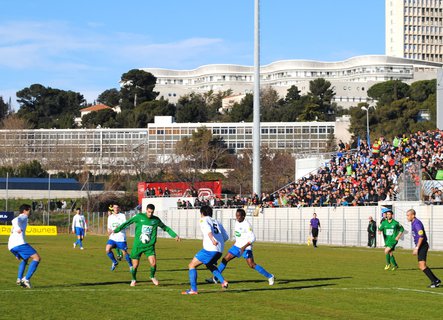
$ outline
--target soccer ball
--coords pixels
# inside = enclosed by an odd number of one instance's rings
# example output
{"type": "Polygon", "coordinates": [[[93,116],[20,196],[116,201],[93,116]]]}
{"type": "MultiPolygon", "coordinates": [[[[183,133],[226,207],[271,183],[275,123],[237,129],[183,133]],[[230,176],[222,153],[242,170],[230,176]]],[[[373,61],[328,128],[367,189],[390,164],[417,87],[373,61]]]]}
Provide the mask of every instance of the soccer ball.
{"type": "Polygon", "coordinates": [[[140,240],[143,244],[147,244],[150,240],[150,236],[147,234],[142,233],[140,236],[140,240]]]}

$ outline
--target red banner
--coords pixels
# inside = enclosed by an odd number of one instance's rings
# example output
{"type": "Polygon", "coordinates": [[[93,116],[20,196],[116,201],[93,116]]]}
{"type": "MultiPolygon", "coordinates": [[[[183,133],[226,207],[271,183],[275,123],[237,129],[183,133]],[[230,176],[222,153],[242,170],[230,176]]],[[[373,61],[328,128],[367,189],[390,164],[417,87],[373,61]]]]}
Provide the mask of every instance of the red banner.
{"type": "Polygon", "coordinates": [[[221,180],[216,181],[201,181],[192,183],[184,182],[138,182],[138,198],[140,205],[143,197],[161,197],[165,196],[176,197],[201,197],[214,196],[221,197],[222,185],[221,180]]]}

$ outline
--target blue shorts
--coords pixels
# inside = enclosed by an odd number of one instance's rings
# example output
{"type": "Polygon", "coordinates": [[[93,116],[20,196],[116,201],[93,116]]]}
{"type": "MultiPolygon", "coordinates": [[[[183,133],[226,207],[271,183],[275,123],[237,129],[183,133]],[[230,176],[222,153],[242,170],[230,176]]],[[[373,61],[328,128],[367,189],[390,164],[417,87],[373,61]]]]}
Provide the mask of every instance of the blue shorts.
{"type": "Polygon", "coordinates": [[[117,242],[113,240],[108,240],[107,245],[111,245],[113,249],[114,248],[117,248],[121,250],[126,251],[128,250],[127,243],[128,242],[117,242]]]}
{"type": "Polygon", "coordinates": [[[228,252],[232,254],[234,256],[238,258],[242,257],[245,259],[249,259],[249,258],[253,259],[253,255],[252,250],[245,250],[242,255],[241,253],[240,255],[240,251],[241,252],[239,247],[235,246],[232,246],[229,250],[228,252]]]}
{"type": "Polygon", "coordinates": [[[80,227],[75,227],[75,234],[78,236],[84,236],[85,234],[85,229],[80,227]]]}
{"type": "Polygon", "coordinates": [[[37,252],[33,247],[28,244],[24,244],[15,247],[10,250],[13,255],[20,259],[26,260],[33,255],[37,253],[37,252]]]}
{"type": "Polygon", "coordinates": [[[208,251],[204,249],[201,249],[194,257],[206,265],[215,265],[222,255],[222,253],[221,252],[213,251],[208,251]]]}

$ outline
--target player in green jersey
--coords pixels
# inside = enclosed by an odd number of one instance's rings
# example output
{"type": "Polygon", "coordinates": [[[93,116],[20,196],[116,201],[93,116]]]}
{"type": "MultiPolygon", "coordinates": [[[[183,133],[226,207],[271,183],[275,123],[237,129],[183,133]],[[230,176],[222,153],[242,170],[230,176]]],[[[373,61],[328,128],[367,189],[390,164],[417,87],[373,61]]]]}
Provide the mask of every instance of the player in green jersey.
{"type": "Polygon", "coordinates": [[[391,209],[387,208],[383,208],[381,213],[386,213],[386,220],[383,221],[379,227],[379,234],[382,233],[385,238],[385,247],[386,263],[385,270],[389,270],[394,271],[398,269],[398,265],[393,254],[396,246],[404,231],[403,226],[397,221],[393,219],[393,213],[391,209]]]}
{"type": "Polygon", "coordinates": [[[156,261],[155,244],[157,240],[157,228],[159,227],[168,233],[172,237],[179,241],[182,239],[170,228],[163,223],[159,218],[153,215],[156,207],[152,204],[148,204],[146,208],[146,212],[140,212],[115,229],[114,233],[119,232],[134,223],[135,223],[135,233],[134,244],[130,254],[134,268],[131,270],[132,280],[130,286],[136,286],[136,276],[140,258],[143,253],[147,256],[151,266],[150,269],[150,277],[155,286],[159,284],[159,283],[155,276],[156,268],[157,266],[156,261]]]}

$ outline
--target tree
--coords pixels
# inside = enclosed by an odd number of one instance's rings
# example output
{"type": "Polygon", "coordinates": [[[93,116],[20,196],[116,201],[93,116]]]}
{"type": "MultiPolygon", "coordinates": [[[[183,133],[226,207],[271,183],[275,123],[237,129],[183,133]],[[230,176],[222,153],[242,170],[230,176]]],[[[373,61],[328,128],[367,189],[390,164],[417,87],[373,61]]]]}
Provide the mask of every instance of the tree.
{"type": "Polygon", "coordinates": [[[260,96],[261,119],[261,121],[268,122],[276,122],[280,121],[279,97],[277,91],[271,87],[268,87],[260,91],[261,98],[260,96]]]}
{"type": "Polygon", "coordinates": [[[388,104],[396,100],[404,98],[408,95],[409,90],[409,86],[399,80],[392,80],[384,82],[378,83],[370,87],[367,92],[368,97],[378,101],[377,106],[388,104]]]}
{"type": "Polygon", "coordinates": [[[331,83],[323,78],[319,78],[314,80],[310,81],[309,86],[310,90],[308,94],[310,101],[306,105],[306,112],[304,113],[305,121],[307,120],[311,121],[315,120],[322,121],[330,121],[335,120],[336,105],[332,103],[335,93],[333,89],[331,89],[331,83]],[[315,118],[311,119],[313,115],[315,118]]]}
{"type": "Polygon", "coordinates": [[[153,123],[155,116],[170,116],[175,117],[176,113],[176,107],[167,100],[166,101],[162,96],[159,100],[147,101],[139,105],[133,110],[134,118],[134,123],[131,127],[141,128],[145,128],[148,123],[153,123]]]}
{"type": "Polygon", "coordinates": [[[154,91],[154,88],[156,84],[157,78],[150,73],[142,70],[137,69],[133,69],[121,75],[121,79],[122,87],[120,92],[121,94],[121,109],[132,109],[143,102],[148,101],[155,100],[159,93],[154,91]]]}
{"type": "Polygon", "coordinates": [[[233,107],[231,109],[228,113],[229,121],[234,122],[239,122],[243,121],[248,122],[252,122],[253,120],[253,95],[248,93],[242,100],[240,103],[234,103],[233,107]]]}
{"type": "Polygon", "coordinates": [[[111,89],[106,90],[99,95],[97,100],[98,102],[106,105],[112,107],[118,106],[120,102],[120,97],[121,99],[120,93],[117,89],[113,88],[111,89]]]}
{"type": "Polygon", "coordinates": [[[290,103],[294,101],[300,100],[301,97],[300,92],[301,92],[298,88],[297,86],[293,85],[287,90],[287,94],[285,98],[285,102],[290,103]]]}
{"type": "Polygon", "coordinates": [[[183,96],[178,100],[177,106],[176,121],[180,123],[193,122],[200,122],[202,123],[207,122],[208,118],[207,113],[207,109],[206,104],[201,95],[193,93],[189,95],[183,96]]]}
{"type": "Polygon", "coordinates": [[[414,100],[420,102],[422,102],[426,100],[431,94],[435,94],[437,85],[436,83],[436,79],[432,79],[434,80],[429,80],[417,81],[411,84],[409,88],[409,97],[414,100]]]}
{"type": "Polygon", "coordinates": [[[0,121],[1,121],[7,117],[9,113],[9,108],[8,104],[5,103],[2,96],[0,96],[0,121]]]}
{"type": "Polygon", "coordinates": [[[95,111],[87,114],[82,117],[82,126],[86,128],[95,128],[98,126],[112,128],[118,127],[118,123],[116,120],[116,115],[117,115],[115,111],[111,109],[107,109],[103,110],[95,111]]]}

